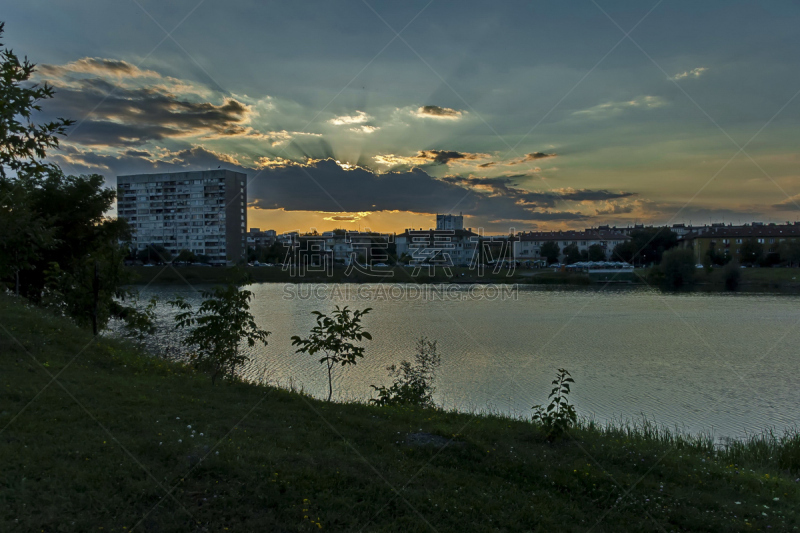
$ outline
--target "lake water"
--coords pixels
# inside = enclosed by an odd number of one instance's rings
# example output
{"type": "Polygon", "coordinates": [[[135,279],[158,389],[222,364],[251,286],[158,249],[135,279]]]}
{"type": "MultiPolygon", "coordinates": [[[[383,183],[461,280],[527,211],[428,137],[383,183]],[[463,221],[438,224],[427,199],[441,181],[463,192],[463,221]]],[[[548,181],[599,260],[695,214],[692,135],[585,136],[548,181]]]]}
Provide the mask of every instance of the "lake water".
{"type": "MultiPolygon", "coordinates": [[[[571,397],[580,414],[602,421],[647,417],[665,425],[692,432],[711,431],[718,437],[737,437],[772,426],[780,430],[795,425],[800,414],[800,332],[800,297],[791,295],[711,293],[667,294],[645,288],[606,289],[511,287],[446,286],[444,290],[418,285],[303,285],[259,284],[248,287],[254,294],[252,309],[260,327],[272,331],[268,346],[254,349],[244,375],[257,380],[263,376],[284,386],[291,383],[320,398],[328,394],[325,370],[315,357],[294,353],[290,336],[305,336],[314,324],[313,310],[329,313],[336,305],[373,309],[363,321],[374,340],[366,343],[366,357],[355,366],[335,370],[334,397],[346,400],[371,398],[370,384],[388,384],[385,366],[412,358],[416,339],[423,335],[437,341],[442,360],[435,398],[439,405],[466,411],[491,411],[529,417],[531,405],[545,403],[557,368],[568,368],[575,380],[571,397]]],[[[165,300],[177,294],[199,303],[199,293],[185,285],[144,289],[143,296],[157,295],[165,300]]],[[[162,318],[168,322],[171,311],[162,307],[162,318]]]]}

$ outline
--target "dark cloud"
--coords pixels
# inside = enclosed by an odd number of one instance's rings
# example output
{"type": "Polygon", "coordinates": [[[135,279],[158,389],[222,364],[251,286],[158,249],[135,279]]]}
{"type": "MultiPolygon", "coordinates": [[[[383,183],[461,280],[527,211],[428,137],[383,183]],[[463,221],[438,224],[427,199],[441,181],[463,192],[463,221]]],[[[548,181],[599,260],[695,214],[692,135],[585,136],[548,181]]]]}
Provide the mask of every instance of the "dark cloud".
{"type": "Polygon", "coordinates": [[[476,188],[486,192],[490,197],[499,196],[513,199],[521,205],[540,208],[552,208],[561,202],[568,201],[585,202],[603,201],[631,197],[636,193],[626,192],[613,192],[605,190],[573,189],[559,189],[548,191],[529,191],[515,187],[515,178],[524,176],[519,175],[500,178],[491,178],[448,176],[442,179],[447,182],[466,187],[476,188]]]}
{"type": "Polygon", "coordinates": [[[418,116],[425,116],[437,118],[454,119],[460,118],[463,114],[463,112],[455,109],[431,105],[425,105],[427,106],[422,106],[415,111],[418,116]]]}
{"type": "Polygon", "coordinates": [[[83,74],[104,75],[118,77],[127,77],[131,78],[148,76],[159,77],[158,74],[152,71],[145,71],[134,65],[123,60],[119,60],[94,57],[87,57],[62,65],[50,65],[44,64],[37,67],[40,76],[60,78],[66,75],[75,74],[83,74]]]}
{"type": "Polygon", "coordinates": [[[490,194],[464,187],[463,183],[453,179],[437,179],[418,168],[407,171],[377,174],[366,168],[344,169],[330,159],[303,164],[294,163],[264,168],[250,184],[250,196],[255,207],[267,209],[303,210],[335,212],[400,211],[427,213],[458,211],[487,220],[501,221],[506,220],[583,220],[585,215],[569,212],[543,212],[538,205],[523,205],[511,190],[495,190],[490,194]]]}
{"type": "Polygon", "coordinates": [[[595,212],[596,215],[615,215],[632,213],[634,211],[635,205],[631,204],[618,204],[612,203],[604,208],[596,209],[595,212]]]}
{"type": "Polygon", "coordinates": [[[86,145],[127,147],[140,146],[150,141],[159,141],[171,138],[202,137],[206,139],[240,137],[264,140],[273,144],[288,140],[291,136],[286,132],[259,133],[247,125],[251,114],[249,106],[233,98],[225,98],[218,104],[206,101],[193,101],[176,94],[166,86],[128,87],[112,83],[102,78],[89,78],[71,81],[58,89],[57,96],[47,108],[54,116],[83,117],[68,133],[71,142],[86,145]]]}
{"type": "Polygon", "coordinates": [[[556,157],[557,154],[553,153],[550,154],[541,152],[535,152],[526,154],[523,158],[509,162],[508,164],[513,165],[525,163],[548,158],[556,157]]]}
{"type": "Polygon", "coordinates": [[[478,165],[478,168],[488,168],[496,164],[496,162],[489,162],[487,163],[486,163],[478,165]]]}
{"type": "Polygon", "coordinates": [[[438,164],[447,164],[449,161],[461,159],[468,160],[473,160],[478,159],[482,155],[471,153],[466,153],[454,151],[436,150],[427,150],[418,152],[418,157],[430,160],[432,162],[438,164]]]}

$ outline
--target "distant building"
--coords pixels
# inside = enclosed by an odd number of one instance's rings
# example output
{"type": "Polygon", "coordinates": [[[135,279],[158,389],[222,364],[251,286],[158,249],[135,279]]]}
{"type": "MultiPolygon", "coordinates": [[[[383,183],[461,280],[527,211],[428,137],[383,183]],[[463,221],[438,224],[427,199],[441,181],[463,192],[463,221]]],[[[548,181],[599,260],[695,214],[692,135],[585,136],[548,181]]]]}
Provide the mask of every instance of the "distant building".
{"type": "Polygon", "coordinates": [[[253,248],[257,246],[262,247],[269,247],[277,241],[277,235],[275,230],[269,230],[261,231],[260,228],[251,228],[247,234],[247,243],[248,247],[253,248]]]}
{"type": "Polygon", "coordinates": [[[717,224],[700,228],[683,236],[680,243],[684,247],[693,249],[697,263],[702,263],[711,249],[719,257],[727,256],[732,259],[740,260],[740,248],[747,241],[753,241],[761,246],[764,254],[775,254],[780,252],[780,243],[800,239],[800,224],[765,224],[756,222],[751,225],[742,225],[738,226],[717,224]]]}
{"type": "Polygon", "coordinates": [[[464,230],[463,221],[463,217],[461,214],[457,215],[447,214],[437,214],[436,219],[436,230],[464,230]]]}
{"type": "MultiPolygon", "coordinates": [[[[409,262],[413,264],[420,264],[427,261],[444,266],[469,266],[475,261],[479,238],[478,234],[462,229],[417,230],[409,229],[395,237],[398,258],[404,255],[410,257],[409,262]]],[[[437,215],[437,226],[439,215],[437,215]]]]}
{"type": "Polygon", "coordinates": [[[128,221],[134,230],[133,243],[136,249],[143,249],[152,244],[162,246],[175,256],[183,250],[188,250],[198,255],[208,256],[211,263],[220,264],[239,261],[245,257],[247,216],[246,209],[246,175],[228,170],[198,171],[117,176],[118,202],[118,215],[128,221]]]}
{"type": "Polygon", "coordinates": [[[563,253],[564,248],[572,244],[576,245],[581,252],[588,251],[589,247],[595,244],[600,245],[603,249],[607,260],[614,260],[612,253],[614,247],[630,239],[630,236],[618,231],[599,229],[590,229],[582,231],[525,232],[519,233],[513,243],[514,257],[517,261],[536,260],[541,259],[541,246],[548,242],[555,242],[561,251],[558,261],[563,261],[565,257],[563,253]]]}

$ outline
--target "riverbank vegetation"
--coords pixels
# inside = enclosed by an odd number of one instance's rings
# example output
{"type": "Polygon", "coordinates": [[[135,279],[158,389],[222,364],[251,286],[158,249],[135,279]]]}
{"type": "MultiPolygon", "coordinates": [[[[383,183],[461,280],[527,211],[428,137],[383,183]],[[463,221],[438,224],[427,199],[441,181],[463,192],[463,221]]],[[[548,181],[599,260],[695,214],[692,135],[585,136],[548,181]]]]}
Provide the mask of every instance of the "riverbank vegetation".
{"type": "Polygon", "coordinates": [[[207,377],[186,366],[141,353],[127,343],[78,329],[72,322],[10,297],[0,296],[0,481],[0,522],[20,531],[215,531],[232,530],[303,531],[487,531],[790,531],[799,526],[800,437],[763,435],[719,450],[709,438],[680,436],[647,423],[602,427],[584,420],[552,444],[544,428],[529,421],[420,408],[331,403],[271,386],[225,381],[212,388],[207,377]]]}

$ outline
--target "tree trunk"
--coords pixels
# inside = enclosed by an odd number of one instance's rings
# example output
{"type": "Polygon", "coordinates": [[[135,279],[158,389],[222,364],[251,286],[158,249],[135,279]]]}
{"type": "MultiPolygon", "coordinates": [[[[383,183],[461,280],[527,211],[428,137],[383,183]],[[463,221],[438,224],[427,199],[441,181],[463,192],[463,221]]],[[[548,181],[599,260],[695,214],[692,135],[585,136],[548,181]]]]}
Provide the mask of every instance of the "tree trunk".
{"type": "Polygon", "coordinates": [[[328,361],[327,368],[328,372],[329,390],[329,395],[327,401],[330,402],[332,398],[332,364],[328,361]]]}
{"type": "Polygon", "coordinates": [[[98,261],[95,261],[94,269],[93,286],[93,304],[92,323],[93,335],[97,337],[98,331],[98,311],[99,289],[99,284],[98,261]]]}

